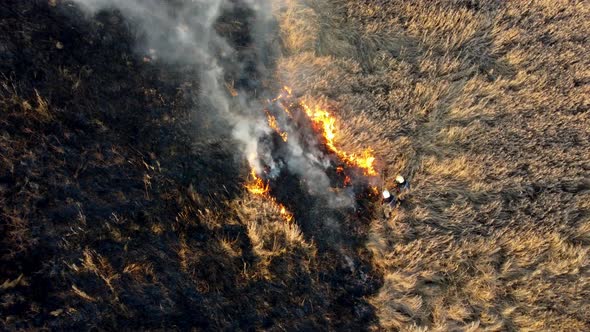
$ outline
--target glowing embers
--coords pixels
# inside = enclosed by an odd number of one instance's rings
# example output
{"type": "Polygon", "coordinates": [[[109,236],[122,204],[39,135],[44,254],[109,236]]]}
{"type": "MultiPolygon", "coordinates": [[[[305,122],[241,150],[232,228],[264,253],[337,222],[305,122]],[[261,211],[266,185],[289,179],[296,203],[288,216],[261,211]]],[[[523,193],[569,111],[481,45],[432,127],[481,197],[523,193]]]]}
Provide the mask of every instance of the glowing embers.
{"type": "Polygon", "coordinates": [[[279,121],[285,126],[287,122],[291,121],[292,117],[292,113],[283,102],[286,98],[291,98],[291,91],[288,87],[284,87],[276,98],[268,101],[269,105],[275,104],[276,105],[281,105],[278,107],[273,107],[273,112],[266,108],[264,111],[266,115],[268,126],[276,132],[281,138],[286,143],[288,139],[288,134],[285,128],[281,128],[279,121]],[[276,120],[278,116],[279,120],[276,120]]]}
{"type": "Polygon", "coordinates": [[[287,132],[281,130],[277,122],[276,117],[270,114],[270,112],[266,111],[267,119],[270,128],[272,128],[281,138],[284,142],[287,142],[288,138],[288,136],[287,132]]]}
{"type": "Polygon", "coordinates": [[[277,199],[270,195],[270,186],[268,181],[266,182],[257,175],[254,169],[252,169],[250,175],[250,179],[248,183],[246,183],[245,188],[251,193],[255,195],[263,197],[269,200],[276,206],[279,213],[284,220],[290,223],[294,218],[293,214],[287,210],[285,206],[275,200],[277,199]]]}
{"type": "Polygon", "coordinates": [[[312,123],[318,127],[326,141],[326,146],[348,164],[362,169],[365,175],[370,176],[374,176],[378,175],[374,165],[375,159],[371,148],[367,148],[361,154],[348,153],[337,148],[335,144],[337,127],[335,117],[327,111],[317,106],[311,107],[305,102],[301,102],[301,105],[312,123]]]}

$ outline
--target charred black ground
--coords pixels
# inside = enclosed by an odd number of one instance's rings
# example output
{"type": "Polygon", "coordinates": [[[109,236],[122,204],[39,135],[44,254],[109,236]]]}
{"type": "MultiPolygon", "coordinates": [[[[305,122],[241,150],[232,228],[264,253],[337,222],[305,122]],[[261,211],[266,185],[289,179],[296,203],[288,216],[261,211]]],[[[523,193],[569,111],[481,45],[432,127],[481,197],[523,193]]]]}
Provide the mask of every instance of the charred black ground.
{"type": "MultiPolygon", "coordinates": [[[[64,329],[185,329],[362,330],[375,323],[375,313],[364,297],[377,292],[382,278],[371,268],[370,255],[364,247],[370,215],[369,199],[360,199],[357,210],[328,209],[324,201],[310,197],[293,174],[282,174],[272,185],[272,193],[293,212],[306,238],[318,243],[318,257],[305,265],[298,251],[277,259],[270,265],[274,276],[268,280],[245,277],[244,266],[254,266],[259,259],[253,252],[244,223],[223,202],[239,199],[248,170],[224,126],[196,97],[199,90],[198,69],[180,65],[167,65],[137,52],[142,36],[133,23],[114,11],[105,11],[89,18],[71,3],[27,0],[0,4],[0,108],[0,242],[0,282],[5,282],[0,289],[0,326],[6,330],[39,328],[64,329]],[[241,254],[232,256],[219,245],[222,239],[233,239],[241,254]],[[319,221],[328,218],[340,226],[337,233],[319,221]]],[[[237,6],[218,20],[218,32],[228,38],[248,66],[238,69],[227,65],[226,80],[242,90],[273,93],[273,53],[278,47],[270,34],[267,45],[254,45],[249,35],[253,14],[246,6],[237,6]]]]}

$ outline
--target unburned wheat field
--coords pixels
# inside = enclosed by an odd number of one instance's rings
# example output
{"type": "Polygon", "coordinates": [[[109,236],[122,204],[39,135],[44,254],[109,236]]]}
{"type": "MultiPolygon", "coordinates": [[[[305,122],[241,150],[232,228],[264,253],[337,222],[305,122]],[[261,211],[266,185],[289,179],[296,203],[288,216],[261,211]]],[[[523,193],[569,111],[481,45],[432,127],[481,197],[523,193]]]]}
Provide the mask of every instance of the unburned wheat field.
{"type": "Polygon", "coordinates": [[[367,0],[199,0],[195,1],[23,0],[0,3],[0,329],[5,330],[420,331],[590,331],[590,4],[586,1],[412,0],[397,1],[367,0]],[[401,205],[385,218],[379,192],[392,186],[398,173],[410,180],[411,190],[401,205]]]}

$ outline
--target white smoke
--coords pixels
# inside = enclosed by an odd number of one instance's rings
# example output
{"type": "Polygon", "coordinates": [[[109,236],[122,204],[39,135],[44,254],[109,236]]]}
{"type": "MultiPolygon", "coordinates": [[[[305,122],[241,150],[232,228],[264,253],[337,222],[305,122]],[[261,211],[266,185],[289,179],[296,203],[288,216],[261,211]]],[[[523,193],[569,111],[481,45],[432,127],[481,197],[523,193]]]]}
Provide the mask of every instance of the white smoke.
{"type": "MultiPolygon", "coordinates": [[[[255,117],[253,112],[243,114],[244,109],[249,108],[249,102],[240,97],[238,101],[230,100],[224,82],[224,69],[218,61],[219,57],[231,58],[235,52],[225,40],[215,31],[214,26],[222,11],[231,7],[231,2],[224,0],[202,0],[180,1],[150,0],[73,0],[92,14],[104,9],[117,9],[126,17],[132,19],[146,36],[147,47],[163,62],[186,64],[198,66],[200,75],[200,97],[203,102],[228,121],[235,128],[233,136],[240,142],[245,155],[257,172],[261,172],[261,162],[255,156],[259,155],[258,138],[269,133],[270,129],[261,117],[255,117]],[[231,107],[240,107],[242,112],[237,112],[231,107]]],[[[270,8],[255,0],[250,0],[246,2],[264,18],[269,19],[270,8]]]]}
{"type": "MultiPolygon", "coordinates": [[[[298,175],[306,184],[312,194],[329,196],[328,202],[339,207],[353,203],[350,195],[334,194],[330,191],[330,180],[326,173],[329,162],[317,149],[303,149],[295,134],[288,142],[288,148],[290,152],[285,161],[286,165],[273,159],[270,145],[260,144],[262,138],[269,136],[272,132],[262,111],[264,106],[250,92],[242,93],[238,90],[238,96],[230,96],[224,78],[226,69],[221,63],[230,63],[234,66],[246,66],[237,59],[236,52],[224,38],[219,35],[215,29],[215,25],[223,11],[230,9],[235,5],[228,0],[74,0],[91,14],[106,9],[117,9],[126,17],[132,20],[145,35],[147,45],[142,45],[161,62],[196,66],[200,75],[199,100],[226,121],[232,129],[232,135],[252,168],[259,174],[266,170],[266,175],[272,177],[279,174],[282,167],[287,167],[290,172],[298,175]]],[[[269,36],[268,23],[272,21],[271,0],[243,0],[256,15],[251,33],[256,45],[261,47],[269,36]]]]}

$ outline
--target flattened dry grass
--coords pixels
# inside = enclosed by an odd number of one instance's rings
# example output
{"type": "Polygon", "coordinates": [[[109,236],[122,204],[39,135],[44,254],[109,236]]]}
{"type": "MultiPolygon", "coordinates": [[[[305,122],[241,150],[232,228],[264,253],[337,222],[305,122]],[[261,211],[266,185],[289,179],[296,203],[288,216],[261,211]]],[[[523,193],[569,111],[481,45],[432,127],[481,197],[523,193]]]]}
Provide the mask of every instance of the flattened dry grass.
{"type": "MultiPolygon", "coordinates": [[[[333,31],[317,39],[315,49],[290,50],[279,66],[280,77],[298,93],[327,102],[341,120],[340,144],[352,150],[371,145],[380,159],[387,184],[400,172],[412,180],[413,190],[408,202],[389,220],[374,220],[367,245],[384,277],[384,285],[371,301],[378,311],[380,328],[391,330],[573,330],[590,330],[589,209],[590,120],[587,113],[590,105],[589,40],[583,31],[590,31],[590,5],[581,1],[534,1],[526,2],[474,1],[402,1],[398,2],[333,0],[319,6],[312,2],[305,2],[315,13],[308,15],[298,8],[296,21],[329,30],[341,30],[347,38],[333,37],[344,35],[333,31]],[[350,43],[330,51],[330,44],[350,43]]],[[[295,25],[283,31],[292,40],[307,33],[295,25]]]]}

